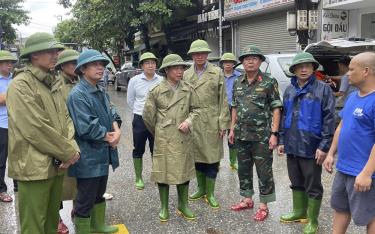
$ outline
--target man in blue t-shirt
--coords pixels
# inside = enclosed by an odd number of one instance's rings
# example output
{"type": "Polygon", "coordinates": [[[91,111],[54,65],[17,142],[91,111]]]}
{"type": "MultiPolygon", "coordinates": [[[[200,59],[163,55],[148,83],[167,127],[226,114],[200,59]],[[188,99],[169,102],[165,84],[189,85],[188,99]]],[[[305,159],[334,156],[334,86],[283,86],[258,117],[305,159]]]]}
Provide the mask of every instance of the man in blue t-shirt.
{"type": "MultiPolygon", "coordinates": [[[[5,177],[6,164],[8,153],[8,119],[6,101],[6,95],[7,89],[12,79],[12,72],[14,64],[18,60],[9,52],[4,50],[0,50],[0,202],[12,202],[13,198],[7,193],[7,186],[4,179],[5,177]]],[[[17,184],[14,179],[14,191],[17,191],[17,184]]]]}
{"type": "Polygon", "coordinates": [[[375,178],[375,102],[375,53],[370,52],[366,52],[358,55],[353,58],[349,66],[349,83],[358,88],[359,92],[353,92],[349,97],[343,109],[340,114],[341,121],[335,133],[332,145],[323,164],[324,168],[330,173],[332,173],[335,153],[338,152],[338,157],[336,165],[337,170],[332,187],[331,205],[334,210],[333,227],[333,233],[345,233],[352,217],[355,225],[367,226],[367,233],[375,233],[375,205],[374,201],[375,193],[375,183],[372,178],[375,178]]]}

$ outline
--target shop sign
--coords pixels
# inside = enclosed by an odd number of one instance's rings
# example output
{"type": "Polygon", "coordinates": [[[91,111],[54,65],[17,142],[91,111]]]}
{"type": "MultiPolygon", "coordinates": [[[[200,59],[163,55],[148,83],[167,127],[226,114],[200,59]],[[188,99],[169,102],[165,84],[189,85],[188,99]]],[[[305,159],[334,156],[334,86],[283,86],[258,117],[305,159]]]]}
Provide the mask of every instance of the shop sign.
{"type": "Polygon", "coordinates": [[[228,19],[245,15],[250,14],[254,12],[263,11],[267,10],[271,8],[278,7],[295,1],[293,0],[224,0],[224,16],[227,20],[228,19]]]}
{"type": "Polygon", "coordinates": [[[324,0],[323,5],[323,7],[330,7],[344,5],[350,1],[353,1],[351,0],[324,0]]]}
{"type": "Polygon", "coordinates": [[[203,13],[198,15],[198,17],[197,24],[202,23],[214,20],[219,18],[219,9],[217,9],[215,10],[214,6],[212,10],[207,12],[203,12],[203,13]]]}
{"type": "Polygon", "coordinates": [[[321,40],[326,40],[338,38],[344,38],[348,36],[348,30],[349,24],[348,15],[348,11],[342,10],[322,10],[322,25],[321,40]]]}

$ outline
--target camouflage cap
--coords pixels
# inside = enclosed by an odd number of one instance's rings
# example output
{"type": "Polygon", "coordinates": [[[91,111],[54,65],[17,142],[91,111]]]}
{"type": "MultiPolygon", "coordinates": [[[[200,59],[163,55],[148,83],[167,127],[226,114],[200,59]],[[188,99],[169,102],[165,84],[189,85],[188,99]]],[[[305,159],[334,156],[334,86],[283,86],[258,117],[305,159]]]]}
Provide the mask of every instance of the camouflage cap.
{"type": "Polygon", "coordinates": [[[241,52],[240,57],[239,55],[239,60],[242,62],[243,59],[248,56],[257,56],[263,61],[265,61],[265,57],[262,52],[257,46],[253,45],[248,45],[250,46],[246,46],[241,52]]]}

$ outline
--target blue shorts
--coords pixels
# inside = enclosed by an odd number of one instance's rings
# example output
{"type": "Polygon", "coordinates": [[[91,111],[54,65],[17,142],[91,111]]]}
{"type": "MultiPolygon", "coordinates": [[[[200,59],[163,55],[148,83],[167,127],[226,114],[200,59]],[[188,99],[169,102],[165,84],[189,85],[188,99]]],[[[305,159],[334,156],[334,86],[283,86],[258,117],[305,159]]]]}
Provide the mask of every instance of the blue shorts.
{"type": "Polygon", "coordinates": [[[337,172],[335,176],[334,181],[332,187],[331,202],[331,206],[335,211],[340,212],[350,213],[353,220],[356,225],[361,226],[365,226],[369,224],[375,217],[375,183],[373,179],[370,191],[364,192],[359,192],[355,191],[354,187],[355,179],[356,177],[337,172]]]}

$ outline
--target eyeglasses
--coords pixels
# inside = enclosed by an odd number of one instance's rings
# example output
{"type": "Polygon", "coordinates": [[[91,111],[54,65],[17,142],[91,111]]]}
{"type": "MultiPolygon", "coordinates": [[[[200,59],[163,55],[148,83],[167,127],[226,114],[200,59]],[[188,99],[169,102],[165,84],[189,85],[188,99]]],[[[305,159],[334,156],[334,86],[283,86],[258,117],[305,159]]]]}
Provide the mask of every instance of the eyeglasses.
{"type": "Polygon", "coordinates": [[[150,61],[144,61],[143,64],[149,65],[153,65],[157,63],[153,60],[148,60],[150,61]]]}

